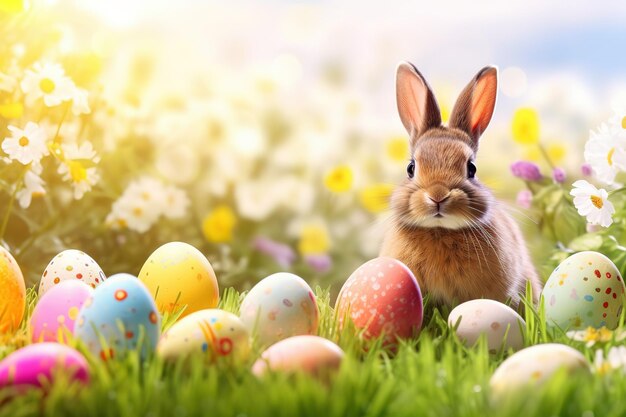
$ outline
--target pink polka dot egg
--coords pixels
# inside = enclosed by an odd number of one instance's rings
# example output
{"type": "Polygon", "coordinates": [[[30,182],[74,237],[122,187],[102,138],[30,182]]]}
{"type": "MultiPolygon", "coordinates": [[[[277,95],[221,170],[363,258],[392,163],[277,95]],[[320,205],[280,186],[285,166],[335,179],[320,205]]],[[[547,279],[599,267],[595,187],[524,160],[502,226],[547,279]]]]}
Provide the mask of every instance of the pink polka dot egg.
{"type": "Polygon", "coordinates": [[[371,260],[359,267],[347,280],[340,291],[335,308],[342,326],[345,318],[349,318],[365,339],[383,337],[386,344],[394,344],[398,338],[407,338],[416,337],[420,332],[423,316],[422,295],[418,284],[412,272],[401,262],[395,259],[386,257],[380,257],[371,260]]]}
{"type": "Polygon", "coordinates": [[[53,287],[40,298],[35,307],[31,316],[30,323],[32,341],[36,343],[38,342],[55,341],[67,343],[74,330],[74,325],[80,311],[84,303],[92,294],[92,288],[86,284],[78,280],[66,280],[53,287]]]}
{"type": "Polygon", "coordinates": [[[613,262],[603,254],[592,251],[584,251],[573,254],[562,262],[552,273],[546,283],[542,293],[546,316],[547,324],[551,326],[557,326],[564,330],[583,329],[589,327],[599,328],[604,326],[610,329],[616,329],[623,306],[623,298],[625,287],[621,274],[613,262]]]}
{"type": "Polygon", "coordinates": [[[39,295],[42,296],[53,287],[63,281],[70,280],[79,280],[94,288],[104,281],[106,277],[103,271],[93,258],[81,251],[73,249],[69,249],[63,251],[58,254],[49,262],[42,275],[39,286],[39,295]]]}
{"type": "Polygon", "coordinates": [[[319,315],[316,298],[310,286],[300,277],[290,273],[282,272],[268,276],[255,285],[246,296],[242,303],[240,311],[240,318],[248,330],[257,340],[260,345],[267,346],[285,338],[298,335],[315,334],[318,327],[319,315]]]}

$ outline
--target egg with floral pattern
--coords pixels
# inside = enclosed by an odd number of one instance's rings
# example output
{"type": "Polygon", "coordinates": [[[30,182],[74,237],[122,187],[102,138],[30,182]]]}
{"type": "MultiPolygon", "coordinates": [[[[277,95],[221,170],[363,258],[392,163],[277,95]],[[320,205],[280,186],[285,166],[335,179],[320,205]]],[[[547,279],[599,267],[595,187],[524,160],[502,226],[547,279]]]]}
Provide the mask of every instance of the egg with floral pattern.
{"type": "Polygon", "coordinates": [[[66,343],[73,333],[75,322],[84,302],[92,295],[93,289],[85,283],[79,280],[67,280],[56,285],[48,291],[40,298],[35,307],[30,319],[31,339],[34,343],[49,341],[56,341],[66,343]]]}
{"type": "Polygon", "coordinates": [[[29,386],[40,387],[54,382],[57,375],[61,375],[63,381],[75,381],[83,383],[89,382],[89,367],[87,361],[81,353],[74,349],[65,345],[47,342],[26,346],[10,354],[0,362],[0,387],[8,386],[21,387],[29,386]]]}
{"type": "Polygon", "coordinates": [[[20,268],[15,260],[7,250],[0,246],[0,333],[10,330],[14,330],[18,328],[22,320],[24,314],[26,298],[25,282],[20,268]]]}
{"type": "Polygon", "coordinates": [[[551,274],[544,287],[542,294],[544,302],[547,324],[553,326],[557,326],[564,330],[572,330],[590,327],[599,328],[603,326],[613,330],[617,327],[623,306],[623,298],[625,287],[621,274],[613,262],[603,254],[591,251],[585,251],[573,254],[562,262],[551,274]]]}
{"type": "Polygon", "coordinates": [[[166,360],[175,360],[196,355],[200,355],[206,358],[207,362],[214,362],[221,358],[231,360],[236,362],[244,360],[248,357],[250,350],[250,342],[249,333],[239,317],[229,312],[217,309],[208,309],[195,312],[178,321],[162,335],[157,347],[157,353],[166,360]]]}
{"type": "Polygon", "coordinates": [[[176,313],[184,308],[178,319],[200,310],[217,307],[219,299],[219,288],[215,273],[208,259],[197,249],[191,245],[181,242],[171,242],[163,245],[154,251],[145,262],[139,274],[139,278],[146,286],[155,299],[160,312],[176,313]]]}
{"type": "Polygon", "coordinates": [[[52,259],[44,270],[39,286],[39,296],[43,295],[54,286],[65,280],[79,280],[94,288],[106,280],[105,274],[95,260],[85,253],[79,250],[69,249],[61,252],[52,259]]]}
{"type": "Polygon", "coordinates": [[[363,338],[368,339],[383,337],[385,344],[395,344],[398,338],[407,338],[416,337],[420,332],[423,316],[423,308],[421,291],[415,277],[408,267],[396,259],[385,257],[378,257],[367,262],[354,271],[344,284],[338,296],[335,308],[342,326],[347,316],[353,322],[357,330],[362,331],[363,338]]]}
{"type": "Polygon", "coordinates": [[[141,342],[141,354],[144,358],[148,352],[155,349],[160,335],[160,316],[157,310],[154,300],[143,283],[135,277],[127,274],[120,274],[120,276],[114,275],[97,287],[83,305],[75,324],[74,335],[84,343],[91,352],[105,360],[125,356],[128,351],[136,350],[141,342]]]}
{"type": "Polygon", "coordinates": [[[248,330],[257,340],[260,344],[266,346],[288,337],[298,335],[312,334],[316,333],[318,327],[319,315],[316,298],[310,286],[300,277],[292,273],[281,272],[268,276],[255,285],[246,296],[241,305],[240,318],[248,330]]]}

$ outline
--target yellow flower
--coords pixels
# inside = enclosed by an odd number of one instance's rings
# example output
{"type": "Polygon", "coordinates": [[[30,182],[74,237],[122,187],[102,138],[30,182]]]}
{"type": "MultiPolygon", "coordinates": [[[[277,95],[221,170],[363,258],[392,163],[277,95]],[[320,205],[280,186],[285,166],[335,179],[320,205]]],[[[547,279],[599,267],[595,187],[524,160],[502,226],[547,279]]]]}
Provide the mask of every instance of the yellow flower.
{"type": "Polygon", "coordinates": [[[556,142],[548,145],[547,150],[548,155],[553,163],[558,164],[563,161],[564,158],[567,151],[567,145],[562,142],[556,142]]]}
{"type": "Polygon", "coordinates": [[[379,213],[389,208],[389,202],[393,187],[391,185],[380,183],[367,186],[367,187],[360,191],[360,200],[362,205],[369,211],[373,213],[379,213]]]}
{"type": "Polygon", "coordinates": [[[16,13],[21,12],[24,8],[23,0],[0,0],[0,11],[6,12],[9,13],[16,13]]]}
{"type": "Polygon", "coordinates": [[[0,104],[0,117],[8,119],[17,119],[23,116],[23,107],[22,103],[18,102],[8,102],[10,103],[0,104]]]}
{"type": "Polygon", "coordinates": [[[386,143],[386,153],[390,159],[396,162],[406,162],[409,155],[408,139],[401,136],[389,138],[386,143]]]}
{"type": "Polygon", "coordinates": [[[324,180],[324,184],[329,190],[333,192],[340,193],[348,191],[351,189],[353,181],[353,175],[352,171],[350,167],[346,165],[341,165],[331,170],[326,176],[324,180]]]}
{"type": "Polygon", "coordinates": [[[440,110],[442,122],[444,123],[448,122],[450,114],[450,110],[449,106],[444,103],[440,103],[440,110]]]}
{"type": "Polygon", "coordinates": [[[603,326],[599,330],[592,327],[588,327],[584,336],[584,341],[589,342],[607,342],[611,340],[613,336],[613,331],[610,330],[603,326]]]}
{"type": "Polygon", "coordinates": [[[536,144],[539,140],[539,130],[540,126],[538,114],[533,108],[520,108],[514,113],[512,124],[512,129],[513,139],[520,144],[536,144]]]}
{"type": "Polygon", "coordinates": [[[308,224],[303,226],[300,232],[300,238],[298,244],[298,251],[304,256],[309,255],[322,254],[327,252],[330,248],[330,238],[327,229],[323,224],[314,223],[312,224],[308,224]]]}
{"type": "Polygon", "coordinates": [[[230,207],[224,205],[220,205],[207,215],[203,221],[202,228],[204,235],[208,241],[217,243],[222,242],[227,242],[231,240],[234,227],[237,223],[237,219],[235,214],[230,207]]]}

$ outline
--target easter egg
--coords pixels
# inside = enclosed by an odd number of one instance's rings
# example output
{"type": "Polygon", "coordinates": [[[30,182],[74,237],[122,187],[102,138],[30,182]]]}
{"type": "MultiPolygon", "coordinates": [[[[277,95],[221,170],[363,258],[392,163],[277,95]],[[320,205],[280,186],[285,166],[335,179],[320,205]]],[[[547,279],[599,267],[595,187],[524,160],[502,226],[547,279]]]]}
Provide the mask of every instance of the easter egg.
{"type": "Polygon", "coordinates": [[[489,381],[493,393],[497,395],[527,386],[534,386],[539,385],[547,380],[560,370],[570,373],[580,372],[589,373],[590,369],[589,363],[581,353],[569,346],[553,343],[536,345],[520,350],[505,360],[496,370],[489,381]]]}
{"type": "Polygon", "coordinates": [[[18,264],[9,252],[0,245],[0,333],[10,330],[16,329],[20,324],[24,314],[26,295],[24,278],[18,264]]]}
{"type": "Polygon", "coordinates": [[[241,305],[240,316],[242,321],[250,333],[255,336],[260,344],[266,346],[288,337],[297,335],[314,334],[318,327],[319,314],[315,296],[309,285],[299,276],[289,273],[281,272],[268,276],[256,284],[246,296],[241,305]]]}
{"type": "Polygon", "coordinates": [[[214,308],[218,305],[219,291],[217,280],[211,264],[201,252],[191,245],[180,242],[171,242],[161,246],[152,253],[144,264],[138,276],[154,297],[161,312],[176,312],[185,307],[180,318],[200,310],[214,308]]]}
{"type": "Polygon", "coordinates": [[[310,335],[300,335],[291,337],[280,341],[273,345],[263,352],[261,356],[253,365],[252,372],[257,376],[262,376],[269,371],[277,371],[291,373],[302,371],[314,375],[318,375],[322,373],[338,369],[340,367],[344,354],[343,350],[334,343],[321,337],[310,335]]]}
{"type": "Polygon", "coordinates": [[[54,383],[56,375],[63,375],[64,379],[68,378],[72,381],[79,381],[86,384],[89,380],[89,366],[83,355],[73,348],[57,343],[39,343],[27,346],[12,353],[0,362],[0,387],[9,386],[33,386],[40,387],[44,381],[54,383]]]}
{"type": "Polygon", "coordinates": [[[418,284],[412,272],[400,261],[385,257],[380,257],[368,261],[353,272],[341,289],[335,307],[342,326],[345,317],[349,317],[357,329],[363,331],[362,335],[367,339],[376,338],[382,335],[386,343],[395,343],[398,338],[410,338],[418,335],[422,324],[423,314],[422,295],[418,284]]]}
{"type": "Polygon", "coordinates": [[[610,329],[616,329],[623,306],[624,283],[619,271],[612,261],[602,254],[591,251],[584,251],[572,255],[563,261],[552,273],[546,283],[542,292],[547,322],[548,325],[555,325],[564,330],[580,329],[590,327],[599,328],[604,326],[610,329]]]}
{"type": "Polygon", "coordinates": [[[61,252],[52,259],[44,270],[39,287],[39,296],[43,295],[54,286],[65,280],[79,280],[94,288],[104,281],[106,277],[99,265],[88,255],[80,250],[69,249],[61,252]]]}
{"type": "Polygon", "coordinates": [[[521,328],[525,326],[525,322],[519,314],[505,304],[489,299],[477,299],[468,301],[459,305],[450,312],[448,319],[449,326],[454,328],[457,335],[468,347],[474,345],[482,335],[485,335],[489,351],[494,354],[502,348],[518,350],[524,347],[523,332],[521,328]]]}
{"type": "Polygon", "coordinates": [[[91,295],[93,291],[91,287],[79,280],[66,280],[53,287],[40,298],[35,307],[31,316],[30,323],[32,338],[32,342],[54,341],[67,342],[69,335],[73,334],[75,322],[84,303],[91,295]]]}
{"type": "Polygon", "coordinates": [[[147,352],[155,349],[160,333],[160,317],[153,299],[143,283],[134,276],[113,276],[97,287],[83,305],[75,325],[74,335],[84,343],[93,354],[99,356],[105,360],[116,357],[124,357],[129,350],[135,350],[141,342],[141,355],[145,356],[147,352]]]}
{"type": "Polygon", "coordinates": [[[157,348],[157,353],[166,360],[173,360],[194,355],[203,355],[209,362],[213,362],[219,358],[227,357],[237,361],[246,359],[250,351],[249,333],[237,315],[218,309],[209,309],[195,312],[178,321],[162,336],[157,348]]]}

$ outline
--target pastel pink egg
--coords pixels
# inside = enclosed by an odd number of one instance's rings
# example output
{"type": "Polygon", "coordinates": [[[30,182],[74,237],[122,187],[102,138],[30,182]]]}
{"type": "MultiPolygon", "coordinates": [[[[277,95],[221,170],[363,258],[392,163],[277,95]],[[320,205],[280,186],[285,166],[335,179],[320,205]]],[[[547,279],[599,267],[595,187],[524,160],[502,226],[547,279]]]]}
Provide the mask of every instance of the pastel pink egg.
{"type": "Polygon", "coordinates": [[[300,371],[315,375],[333,370],[338,369],[342,361],[344,354],[343,350],[333,342],[318,336],[308,335],[300,335],[291,337],[280,341],[269,347],[253,365],[252,372],[257,376],[262,376],[269,371],[278,371],[290,373],[300,371]]]}
{"type": "Polygon", "coordinates": [[[30,322],[33,342],[55,341],[62,342],[67,342],[68,336],[73,333],[75,321],[84,303],[92,294],[92,288],[79,280],[69,280],[61,282],[48,290],[39,300],[32,314],[30,322]]]}
{"type": "Polygon", "coordinates": [[[60,374],[72,381],[89,382],[89,373],[88,364],[83,355],[73,348],[57,343],[39,343],[30,345],[12,353],[0,362],[0,387],[12,385],[17,387],[30,386],[40,387],[45,383],[54,383],[55,376],[60,374]]]}
{"type": "Polygon", "coordinates": [[[392,344],[396,342],[398,338],[409,338],[418,336],[422,324],[423,312],[422,295],[418,284],[413,274],[406,265],[395,259],[384,257],[380,257],[371,260],[359,267],[348,279],[343,286],[337,299],[336,308],[341,326],[345,317],[349,317],[357,329],[362,330],[364,338],[369,339],[383,335],[385,343],[392,344]]]}

